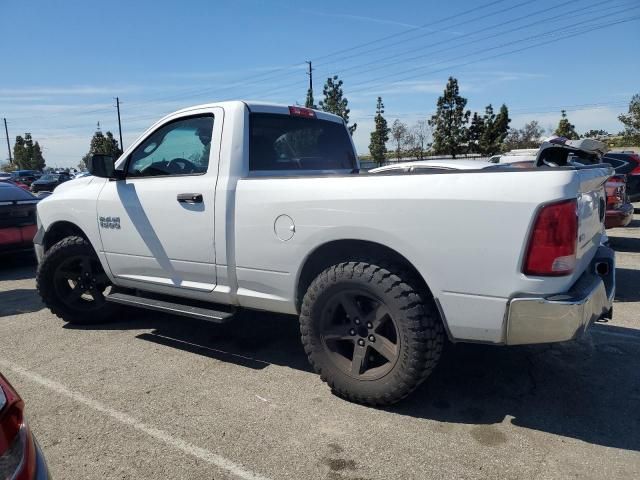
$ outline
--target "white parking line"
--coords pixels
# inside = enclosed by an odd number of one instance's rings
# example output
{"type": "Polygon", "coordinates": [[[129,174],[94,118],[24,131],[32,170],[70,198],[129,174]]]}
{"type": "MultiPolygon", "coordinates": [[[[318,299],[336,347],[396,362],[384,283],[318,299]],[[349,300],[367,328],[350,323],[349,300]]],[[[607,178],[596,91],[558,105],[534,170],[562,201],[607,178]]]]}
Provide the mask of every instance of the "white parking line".
{"type": "Polygon", "coordinates": [[[164,431],[150,426],[143,423],[125,413],[113,409],[76,391],[71,390],[62,384],[7,361],[0,359],[0,364],[4,368],[8,369],[54,392],[67,397],[112,418],[121,423],[129,426],[154,438],[174,448],[226,471],[244,480],[269,480],[268,478],[253,472],[238,464],[219,455],[175,437],[164,431]]]}

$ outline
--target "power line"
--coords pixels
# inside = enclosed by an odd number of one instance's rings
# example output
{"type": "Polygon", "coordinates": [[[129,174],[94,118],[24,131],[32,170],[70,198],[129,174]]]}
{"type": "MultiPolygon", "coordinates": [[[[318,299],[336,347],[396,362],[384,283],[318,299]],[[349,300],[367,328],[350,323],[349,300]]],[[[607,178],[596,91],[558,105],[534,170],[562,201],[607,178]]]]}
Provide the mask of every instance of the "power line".
{"type": "Polygon", "coordinates": [[[354,46],[335,51],[316,58],[316,61],[335,56],[380,42],[396,37],[408,34],[415,31],[431,27],[440,23],[445,22],[451,19],[460,17],[479,10],[483,10],[499,3],[501,3],[505,0],[496,0],[475,7],[471,9],[455,14],[449,16],[435,21],[418,26],[397,34],[386,35],[377,39],[354,46]]]}
{"type": "MultiPolygon", "coordinates": [[[[551,43],[555,41],[574,37],[594,30],[598,30],[610,26],[633,21],[639,18],[638,16],[601,24],[588,25],[574,33],[559,36],[558,38],[543,42],[535,43],[529,46],[480,58],[467,62],[421,73],[399,78],[390,84],[396,84],[400,82],[412,79],[422,75],[436,73],[477,63],[483,61],[501,57],[551,43]]],[[[518,40],[514,40],[491,47],[481,49],[456,58],[460,59],[470,57],[488,51],[506,47],[518,43],[529,41],[544,36],[553,36],[557,33],[557,29],[540,34],[532,35],[518,40]]],[[[413,68],[379,77],[375,80],[366,82],[362,82],[355,85],[366,85],[381,79],[392,77],[398,74],[413,72],[429,67],[432,65],[413,68]]],[[[352,90],[351,93],[382,86],[381,85],[352,90]]],[[[590,19],[584,22],[572,23],[572,26],[592,21],[595,19],[590,19]]],[[[602,16],[597,20],[607,17],[614,14],[602,16]]],[[[443,61],[435,63],[445,63],[443,61]]],[[[617,11],[615,14],[622,13],[617,11]]]]}

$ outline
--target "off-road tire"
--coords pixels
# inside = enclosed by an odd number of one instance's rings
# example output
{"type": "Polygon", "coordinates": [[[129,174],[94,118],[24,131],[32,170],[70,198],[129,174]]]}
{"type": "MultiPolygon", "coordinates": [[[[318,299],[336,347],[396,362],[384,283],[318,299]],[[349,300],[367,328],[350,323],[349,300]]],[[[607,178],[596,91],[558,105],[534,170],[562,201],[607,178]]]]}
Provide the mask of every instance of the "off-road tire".
{"type": "Polygon", "coordinates": [[[431,374],[441,355],[445,339],[443,325],[434,301],[428,292],[420,291],[418,285],[409,273],[394,265],[386,265],[379,260],[347,262],[331,266],[319,274],[310,285],[304,297],[301,308],[300,325],[302,342],[309,360],[314,369],[338,396],[359,403],[378,406],[393,404],[410,394],[431,374]],[[361,380],[350,375],[336,366],[330,351],[322,338],[321,317],[331,296],[340,295],[338,292],[356,288],[368,292],[384,304],[393,318],[399,341],[397,360],[391,370],[381,378],[372,380],[361,380]]]}
{"type": "Polygon", "coordinates": [[[75,236],[70,236],[59,241],[47,251],[38,267],[36,277],[36,287],[44,303],[54,314],[68,323],[84,325],[102,323],[116,319],[120,310],[119,306],[105,301],[98,307],[91,310],[73,308],[62,300],[54,284],[55,273],[60,264],[70,257],[75,256],[87,256],[100,266],[100,263],[94,250],[88,241],[81,237],[75,236]]]}

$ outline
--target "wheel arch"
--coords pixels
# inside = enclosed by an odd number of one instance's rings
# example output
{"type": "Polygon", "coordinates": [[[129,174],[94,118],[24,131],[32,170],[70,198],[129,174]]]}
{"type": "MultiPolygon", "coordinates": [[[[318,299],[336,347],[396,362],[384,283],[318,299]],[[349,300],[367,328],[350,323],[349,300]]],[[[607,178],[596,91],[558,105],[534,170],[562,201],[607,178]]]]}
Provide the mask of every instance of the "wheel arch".
{"type": "Polygon", "coordinates": [[[344,239],[326,242],[313,250],[306,258],[299,272],[296,284],[295,298],[296,308],[299,313],[303,298],[309,286],[315,277],[325,269],[340,262],[379,258],[399,266],[408,272],[416,284],[416,288],[427,295],[432,296],[432,292],[425,279],[407,258],[395,250],[385,245],[373,241],[353,239],[344,239]]]}
{"type": "Polygon", "coordinates": [[[58,221],[50,225],[43,237],[43,246],[46,253],[51,247],[64,238],[71,236],[78,236],[83,238],[91,244],[89,237],[78,225],[68,221],[58,221]]]}

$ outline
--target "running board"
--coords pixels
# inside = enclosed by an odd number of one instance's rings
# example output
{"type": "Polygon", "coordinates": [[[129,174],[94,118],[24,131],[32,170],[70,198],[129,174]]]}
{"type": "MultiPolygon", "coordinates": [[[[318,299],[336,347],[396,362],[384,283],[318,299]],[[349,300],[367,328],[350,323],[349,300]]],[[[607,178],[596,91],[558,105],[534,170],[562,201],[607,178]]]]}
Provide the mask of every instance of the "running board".
{"type": "Polygon", "coordinates": [[[123,305],[151,310],[171,314],[184,316],[217,323],[225,323],[233,318],[233,312],[225,312],[186,304],[176,303],[164,300],[129,294],[114,292],[104,297],[106,301],[123,305]]]}

